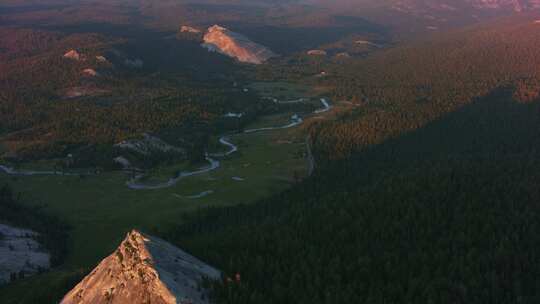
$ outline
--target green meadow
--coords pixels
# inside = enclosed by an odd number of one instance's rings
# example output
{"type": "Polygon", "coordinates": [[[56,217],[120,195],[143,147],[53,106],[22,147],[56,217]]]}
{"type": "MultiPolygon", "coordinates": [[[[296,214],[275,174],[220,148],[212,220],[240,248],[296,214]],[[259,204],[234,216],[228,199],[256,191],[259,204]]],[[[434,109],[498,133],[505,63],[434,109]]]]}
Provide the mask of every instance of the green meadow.
{"type": "MultiPolygon", "coordinates": [[[[113,252],[128,231],[135,228],[150,232],[163,231],[182,223],[185,216],[202,208],[252,203],[288,188],[299,179],[307,175],[305,137],[300,128],[286,129],[228,135],[229,141],[238,146],[239,151],[223,158],[216,158],[220,163],[220,167],[213,171],[182,179],[172,187],[155,190],[132,190],[125,185],[132,176],[122,172],[103,172],[94,176],[64,176],[60,175],[24,176],[11,176],[0,173],[0,184],[8,184],[21,193],[23,203],[31,206],[42,207],[46,213],[59,217],[71,227],[69,234],[69,252],[63,265],[46,273],[10,284],[8,288],[0,289],[0,303],[10,303],[10,299],[19,299],[23,290],[30,288],[43,294],[49,294],[48,289],[69,289],[72,285],[86,272],[95,267],[101,259],[113,252]],[[207,195],[196,198],[201,192],[207,195]],[[69,283],[71,277],[75,277],[74,282],[69,283]]],[[[192,166],[184,161],[151,169],[142,183],[156,183],[163,182],[176,175],[178,171],[191,170],[207,166],[207,162],[192,166]]],[[[293,113],[284,113],[262,117],[245,129],[281,126],[288,124],[293,113]]],[[[53,170],[54,160],[20,165],[18,169],[35,170],[53,170]]],[[[211,145],[212,152],[222,152],[229,149],[218,143],[219,137],[215,136],[211,145]]],[[[291,98],[297,96],[286,95],[291,98]]]]}
{"type": "MultiPolygon", "coordinates": [[[[203,207],[250,203],[269,195],[283,190],[290,186],[295,176],[300,177],[306,174],[305,146],[302,135],[291,129],[230,136],[230,140],[239,147],[239,151],[221,160],[221,167],[211,172],[182,179],[172,187],[155,190],[132,190],[127,187],[126,182],[130,179],[130,175],[120,172],[107,172],[94,176],[79,177],[75,176],[14,176],[0,175],[0,182],[10,184],[17,191],[23,193],[23,199],[25,203],[37,206],[45,206],[46,212],[60,217],[72,227],[70,243],[71,251],[66,261],[66,265],[72,267],[89,267],[112,251],[128,230],[135,228],[146,230],[164,229],[181,223],[183,215],[203,207]],[[207,190],[213,193],[201,198],[188,198],[207,190]]],[[[160,174],[155,178],[151,175],[146,182],[163,181],[174,175],[175,170],[162,168],[152,170],[160,174]]],[[[186,168],[185,164],[181,163],[172,167],[179,170],[186,168]]],[[[39,169],[47,169],[42,163],[39,169]]]]}

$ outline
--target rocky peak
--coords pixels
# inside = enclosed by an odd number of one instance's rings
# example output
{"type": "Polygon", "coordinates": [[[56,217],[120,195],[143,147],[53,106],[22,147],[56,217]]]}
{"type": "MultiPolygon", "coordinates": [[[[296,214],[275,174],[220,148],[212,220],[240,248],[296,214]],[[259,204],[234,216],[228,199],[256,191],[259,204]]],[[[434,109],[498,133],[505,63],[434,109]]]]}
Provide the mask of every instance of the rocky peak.
{"type": "Polygon", "coordinates": [[[228,29],[218,25],[214,25],[208,29],[204,37],[204,42],[202,46],[206,48],[210,51],[215,51],[236,59],[241,62],[256,64],[260,64],[272,57],[277,56],[272,51],[265,47],[252,41],[246,37],[242,35],[229,30],[228,29]]]}
{"type": "Polygon", "coordinates": [[[178,248],[160,239],[142,234],[134,230],[128,234],[117,249],[109,256],[103,260],[100,264],[64,297],[61,304],[88,303],[98,304],[105,303],[114,303],[118,304],[137,303],[178,304],[184,303],[201,304],[208,303],[207,296],[204,290],[199,287],[199,283],[205,278],[219,280],[221,273],[178,248]]]}
{"type": "Polygon", "coordinates": [[[78,61],[81,60],[82,56],[75,50],[70,50],[64,54],[64,58],[66,58],[78,61]]]}
{"type": "Polygon", "coordinates": [[[180,27],[180,32],[185,33],[201,33],[201,30],[198,29],[190,26],[184,25],[180,27]]]}
{"type": "Polygon", "coordinates": [[[96,72],[95,70],[91,68],[86,68],[88,69],[84,69],[82,73],[83,73],[83,75],[91,77],[95,77],[98,76],[97,70],[96,72]]]}

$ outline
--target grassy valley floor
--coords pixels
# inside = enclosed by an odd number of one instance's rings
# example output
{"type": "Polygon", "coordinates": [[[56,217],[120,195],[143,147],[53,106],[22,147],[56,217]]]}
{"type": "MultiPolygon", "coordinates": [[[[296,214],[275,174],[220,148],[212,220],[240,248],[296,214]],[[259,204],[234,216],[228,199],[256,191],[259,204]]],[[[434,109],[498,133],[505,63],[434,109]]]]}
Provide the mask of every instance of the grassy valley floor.
{"type": "MultiPolygon", "coordinates": [[[[60,296],[83,275],[114,250],[129,230],[136,228],[154,233],[166,230],[183,222],[185,216],[204,208],[251,203],[289,188],[296,182],[306,177],[308,173],[308,162],[306,158],[305,132],[299,127],[294,128],[228,135],[228,139],[238,147],[238,151],[219,160],[221,166],[213,171],[185,178],[172,187],[154,190],[132,190],[125,185],[131,177],[124,172],[104,172],[94,176],[63,176],[59,175],[13,176],[0,173],[0,184],[9,184],[17,192],[22,193],[22,201],[30,206],[43,207],[45,212],[58,217],[70,225],[69,253],[63,266],[52,271],[16,282],[0,289],[0,303],[20,303],[23,290],[33,289],[35,295],[54,295],[57,289],[60,296]]],[[[162,182],[176,173],[189,167],[184,162],[152,169],[145,182],[162,182]]],[[[246,128],[257,128],[287,124],[294,113],[287,112],[263,117],[246,128]]],[[[32,170],[52,170],[54,161],[22,165],[19,169],[32,170]]]]}

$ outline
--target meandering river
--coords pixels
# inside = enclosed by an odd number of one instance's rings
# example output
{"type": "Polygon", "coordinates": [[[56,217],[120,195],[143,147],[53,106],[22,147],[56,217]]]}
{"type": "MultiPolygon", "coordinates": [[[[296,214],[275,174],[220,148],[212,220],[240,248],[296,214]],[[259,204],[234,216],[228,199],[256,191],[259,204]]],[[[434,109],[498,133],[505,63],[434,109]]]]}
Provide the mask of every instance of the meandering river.
{"type": "MultiPolygon", "coordinates": [[[[208,165],[193,171],[184,171],[180,172],[173,178],[161,183],[145,183],[143,180],[145,176],[144,174],[137,175],[126,183],[127,187],[134,190],[156,190],[171,187],[175,185],[184,178],[200,175],[216,170],[221,167],[221,162],[214,158],[223,158],[236,152],[240,149],[225,136],[221,136],[219,141],[222,145],[226,146],[229,150],[225,152],[219,153],[206,154],[205,158],[208,163],[208,165]]],[[[18,170],[0,164],[0,171],[10,175],[28,176],[41,175],[52,175],[75,176],[79,176],[81,173],[74,173],[55,171],[18,170]]],[[[295,127],[303,123],[303,120],[297,113],[291,117],[290,123],[282,126],[268,127],[258,128],[245,130],[244,133],[251,133],[291,128],[295,127]]],[[[320,114],[329,111],[332,107],[326,98],[319,99],[324,107],[315,111],[312,114],[320,114]]],[[[303,99],[292,101],[287,102],[303,102],[303,99]]],[[[310,152],[308,157],[312,157],[310,152]]],[[[310,172],[313,170],[310,167],[310,172]]]]}

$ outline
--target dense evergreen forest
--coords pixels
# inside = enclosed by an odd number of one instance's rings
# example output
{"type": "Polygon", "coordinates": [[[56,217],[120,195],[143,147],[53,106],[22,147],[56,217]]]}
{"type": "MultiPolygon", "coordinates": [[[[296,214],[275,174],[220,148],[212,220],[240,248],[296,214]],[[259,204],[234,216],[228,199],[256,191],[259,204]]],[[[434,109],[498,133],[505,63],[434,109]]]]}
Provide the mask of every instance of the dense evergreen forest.
{"type": "Polygon", "coordinates": [[[537,52],[540,46],[540,39],[537,33],[537,26],[531,21],[516,22],[512,20],[475,28],[461,30],[438,37],[432,37],[424,41],[384,51],[365,60],[353,61],[346,65],[336,65],[332,71],[335,77],[330,77],[327,82],[334,88],[334,95],[337,100],[347,100],[358,104],[357,109],[333,122],[314,129],[312,136],[321,159],[339,159],[405,133],[420,129],[427,124],[497,91],[502,88],[513,89],[516,102],[527,103],[537,98],[540,91],[540,62],[537,52]]]}
{"type": "Polygon", "coordinates": [[[168,233],[170,239],[225,270],[232,279],[239,272],[242,281],[233,283],[226,281],[214,287],[219,303],[447,303],[536,303],[539,299],[537,274],[540,270],[538,224],[540,217],[538,183],[540,179],[538,157],[538,106],[498,116],[492,122],[505,126],[492,133],[476,115],[461,112],[456,119],[464,124],[454,125],[451,120],[438,122],[424,130],[419,131],[345,161],[339,161],[293,189],[252,206],[208,210],[191,219],[191,224],[168,233]],[[444,145],[431,144],[447,134],[444,145]],[[463,136],[461,125],[468,125],[470,134],[463,136]],[[486,151],[497,144],[501,149],[486,151]],[[535,130],[527,136],[523,129],[535,130]]]}
{"type": "Polygon", "coordinates": [[[336,72],[335,95],[358,104],[357,109],[335,121],[321,123],[312,130],[318,159],[322,163],[315,175],[287,191],[253,205],[205,210],[187,219],[188,224],[163,233],[170,240],[224,270],[226,277],[212,287],[217,303],[536,303],[540,300],[538,275],[540,271],[539,196],[540,107],[536,74],[540,66],[535,53],[540,42],[528,23],[505,31],[485,29],[467,30],[435,41],[394,49],[336,72]]]}
{"type": "Polygon", "coordinates": [[[181,229],[172,236],[178,243],[194,249],[196,253],[223,268],[230,277],[240,273],[241,283],[222,283],[215,290],[220,303],[346,303],[357,302],[380,303],[537,303],[538,299],[536,275],[539,271],[538,232],[539,209],[537,203],[538,161],[517,159],[502,162],[476,161],[422,162],[413,166],[373,164],[374,170],[347,164],[292,191],[268,200],[256,206],[211,211],[192,225],[181,229]],[[342,180],[343,176],[356,182],[342,185],[331,180],[342,180]],[[360,168],[365,174],[358,175],[360,168]]]}
{"type": "Polygon", "coordinates": [[[178,55],[173,53],[157,57],[157,46],[190,53],[201,53],[196,61],[206,61],[204,69],[221,69],[232,64],[227,60],[221,65],[212,60],[205,60],[206,55],[195,42],[183,42],[169,39],[146,37],[144,30],[136,33],[142,37],[140,41],[109,37],[104,34],[69,33],[31,29],[7,29],[0,27],[0,33],[7,38],[0,42],[0,69],[7,73],[0,73],[0,127],[1,141],[13,160],[20,161],[65,157],[69,153],[85,159],[86,166],[108,165],[104,158],[111,155],[111,146],[124,140],[139,137],[144,133],[157,133],[169,130],[182,130],[181,134],[201,134],[186,139],[191,142],[202,142],[211,133],[224,126],[221,116],[230,111],[244,112],[245,116],[239,124],[247,123],[262,111],[269,111],[268,107],[257,103],[258,97],[254,94],[233,86],[233,81],[220,74],[210,82],[205,78],[214,77],[209,71],[205,76],[195,75],[185,59],[175,60],[178,55]],[[136,62],[138,54],[150,59],[141,67],[133,67],[125,62],[136,62]],[[100,160],[86,152],[95,150],[108,151],[100,160]],[[78,58],[67,58],[63,55],[70,50],[76,50],[78,58]],[[83,71],[88,68],[94,70],[98,76],[86,75],[83,71]],[[168,69],[162,67],[166,64],[170,65],[168,69]]]}

